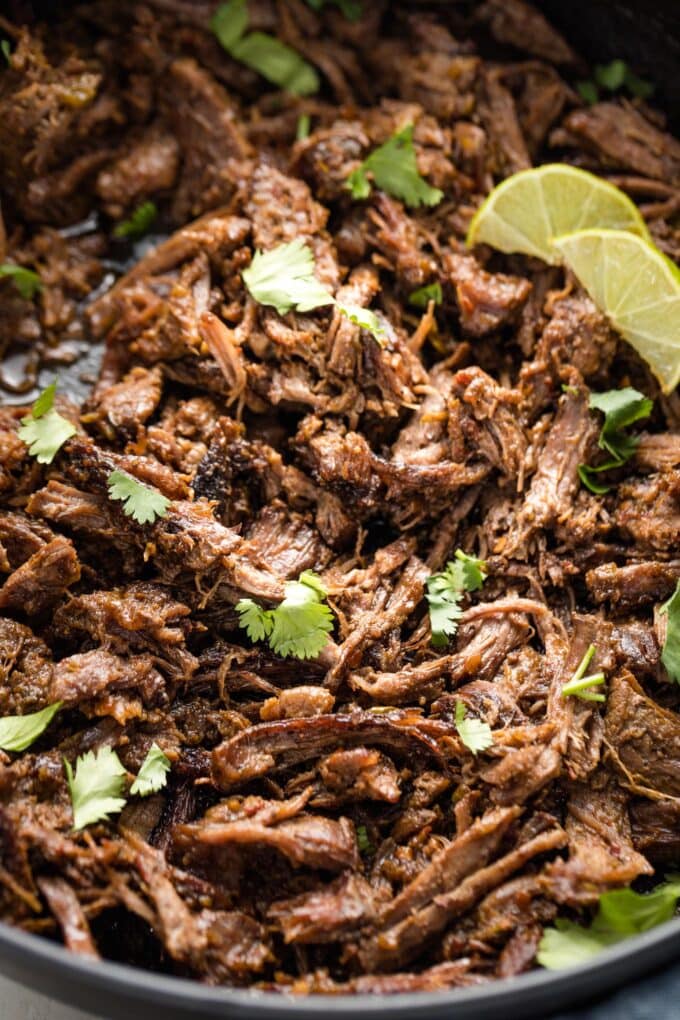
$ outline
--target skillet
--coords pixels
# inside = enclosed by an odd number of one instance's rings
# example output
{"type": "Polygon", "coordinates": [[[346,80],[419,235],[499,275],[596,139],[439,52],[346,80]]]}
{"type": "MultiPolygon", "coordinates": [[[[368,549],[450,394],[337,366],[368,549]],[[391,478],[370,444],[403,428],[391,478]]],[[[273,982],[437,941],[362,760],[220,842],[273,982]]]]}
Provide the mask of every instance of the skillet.
{"type": "MultiPolygon", "coordinates": [[[[586,1002],[680,958],[680,917],[639,936],[627,940],[575,970],[559,972],[540,971],[474,988],[383,996],[377,995],[288,997],[260,992],[215,988],[106,961],[94,963],[70,953],[58,945],[0,923],[0,972],[45,995],[114,1020],[147,1020],[151,1008],[166,1020],[201,1020],[216,1017],[262,1020],[321,1020],[326,1016],[342,1020],[361,1014],[370,1017],[388,1016],[392,1020],[435,1020],[449,1016],[459,1020],[488,1020],[507,1015],[525,1018],[541,1016],[586,1002]]],[[[543,0],[538,6],[590,64],[620,58],[631,63],[639,74],[656,82],[655,104],[663,107],[676,131],[680,123],[680,23],[678,0],[599,0],[543,0]]],[[[95,349],[87,355],[87,363],[77,362],[59,373],[66,389],[78,399],[86,393],[81,374],[95,371],[99,352],[95,349]]],[[[48,20],[55,7],[51,0],[31,5],[39,18],[48,20]]],[[[25,12],[27,5],[20,1],[8,4],[14,17],[25,12]]]]}

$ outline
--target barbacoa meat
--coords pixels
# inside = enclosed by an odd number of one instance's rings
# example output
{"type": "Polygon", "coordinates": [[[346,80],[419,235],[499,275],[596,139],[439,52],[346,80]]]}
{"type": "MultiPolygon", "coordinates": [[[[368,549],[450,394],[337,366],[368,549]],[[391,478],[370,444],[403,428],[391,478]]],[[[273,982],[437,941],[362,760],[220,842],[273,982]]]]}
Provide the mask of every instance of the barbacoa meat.
{"type": "Polygon", "coordinates": [[[647,369],[563,268],[464,244],[470,219],[492,187],[514,172],[561,158],[611,179],[639,204],[654,239],[672,259],[680,254],[680,148],[657,109],[617,92],[588,108],[574,88],[587,69],[541,11],[520,0],[439,4],[366,2],[357,22],[345,18],[340,4],[250,2],[248,31],[272,34],[317,68],[321,91],[303,98],[280,90],[221,48],[209,26],[215,5],[171,0],[123,1],[54,11],[48,24],[0,22],[10,55],[0,71],[0,260],[38,272],[43,287],[32,299],[0,276],[0,718],[62,705],[46,732],[22,753],[0,751],[0,918],[96,961],[110,957],[215,984],[300,994],[393,993],[475,986],[531,970],[545,928],[560,915],[587,921],[607,890],[646,887],[680,866],[680,694],[661,658],[668,618],[660,611],[680,580],[680,411],[676,394],[661,396],[647,369]],[[76,833],[64,763],[111,748],[132,778],[155,744],[171,763],[165,785],[148,797],[128,795],[123,811],[76,833]],[[297,660],[248,637],[236,608],[244,598],[273,611],[305,570],[321,576],[334,626],[320,655],[297,660]],[[242,278],[255,253],[298,239],[313,251],[318,279],[338,304],[283,315],[249,295],[242,278]],[[605,495],[584,489],[578,467],[602,457],[590,394],[633,385],[655,400],[629,462],[608,475],[605,495]],[[444,196],[434,207],[414,207],[373,185],[369,197],[355,201],[346,182],[374,149],[411,124],[418,172],[444,196]],[[427,579],[446,568],[459,549],[486,562],[482,588],[461,594],[456,632],[438,648],[431,642],[427,579]],[[78,429],[49,464],[39,464],[16,434],[30,404],[60,369],[57,407],[78,429]],[[159,492],[168,503],[163,516],[141,524],[107,490],[114,469],[159,492]],[[605,673],[602,705],[561,693],[592,644],[591,670],[605,673]],[[474,754],[460,724],[460,709],[491,728],[491,745],[474,754]],[[371,309],[385,327],[380,342],[337,305],[371,309]],[[157,210],[143,237],[126,236],[146,202],[157,210]]]}

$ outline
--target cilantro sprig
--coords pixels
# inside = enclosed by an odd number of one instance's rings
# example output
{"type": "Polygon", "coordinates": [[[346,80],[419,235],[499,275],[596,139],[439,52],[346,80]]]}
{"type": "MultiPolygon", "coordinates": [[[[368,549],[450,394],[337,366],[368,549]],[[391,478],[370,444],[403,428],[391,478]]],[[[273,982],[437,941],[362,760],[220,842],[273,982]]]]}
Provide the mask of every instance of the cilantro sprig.
{"type": "Polygon", "coordinates": [[[142,203],[133,211],[129,218],[118,223],[114,229],[113,233],[116,238],[135,239],[142,237],[148,232],[158,216],[158,209],[154,202],[149,200],[142,203]]]}
{"type": "Polygon", "coordinates": [[[281,244],[267,252],[256,251],[249,267],[242,272],[243,280],[249,292],[258,303],[271,306],[281,315],[293,310],[304,312],[328,305],[336,305],[339,311],[353,322],[372,333],[375,339],[380,340],[385,331],[376,313],[358,306],[338,303],[315,276],[315,259],[311,249],[302,239],[298,238],[291,242],[281,244]]]}
{"type": "Polygon", "coordinates": [[[680,684],[680,580],[673,594],[661,608],[660,613],[667,616],[666,633],[661,658],[663,664],[672,680],[680,684]]]}
{"type": "Polygon", "coordinates": [[[115,751],[108,747],[102,747],[96,752],[90,751],[77,758],[75,771],[66,759],[64,763],[72,803],[74,831],[78,831],[89,825],[109,818],[110,814],[119,813],[125,805],[126,801],[124,796],[126,771],[115,751]]]}
{"type": "Polygon", "coordinates": [[[46,729],[62,706],[63,702],[59,701],[39,711],[21,716],[8,716],[0,719],[0,749],[10,752],[21,752],[30,746],[46,729]]]}
{"type": "Polygon", "coordinates": [[[599,473],[622,467],[633,455],[639,442],[639,438],[623,431],[641,419],[648,417],[653,407],[653,401],[631,387],[626,387],[620,390],[614,390],[601,393],[591,393],[588,406],[605,414],[598,442],[598,447],[609,455],[603,464],[595,466],[579,464],[578,471],[581,482],[594,494],[603,494],[609,491],[610,487],[597,481],[596,477],[599,473]]]}
{"type": "Polygon", "coordinates": [[[572,678],[562,686],[561,697],[575,696],[583,700],[594,702],[602,702],[606,700],[604,694],[595,692],[591,689],[605,683],[605,676],[603,672],[599,672],[589,675],[585,674],[596,651],[596,646],[591,644],[584,655],[572,678]]]}
{"type": "Polygon", "coordinates": [[[167,775],[171,767],[170,761],[158,745],[154,742],[151,746],[143,762],[139,772],[130,789],[130,794],[145,797],[162,789],[167,784],[167,775]]]}
{"type": "Polygon", "coordinates": [[[308,570],[302,573],[297,581],[286,582],[284,589],[284,600],[273,610],[264,610],[251,599],[241,599],[236,606],[240,624],[253,642],[266,640],[274,653],[283,657],[304,659],[317,657],[327,643],[327,637],[333,628],[333,614],[325,602],[327,592],[317,574],[308,570]]]}
{"type": "Polygon", "coordinates": [[[18,436],[28,447],[29,454],[37,459],[38,463],[51,464],[56,454],[63,444],[77,432],[76,427],[54,409],[53,404],[57,385],[55,381],[43,390],[32,406],[30,414],[22,418],[18,436]]]}
{"type": "Polygon", "coordinates": [[[487,575],[484,561],[468,555],[459,549],[455,554],[455,560],[448,562],[444,571],[430,576],[426,582],[427,591],[426,598],[428,603],[433,647],[443,647],[449,638],[455,635],[462,612],[460,602],[465,591],[475,591],[480,589],[487,575]]]}
{"type": "Polygon", "coordinates": [[[170,500],[157,490],[139,481],[125,471],[115,470],[109,474],[107,481],[109,497],[113,500],[122,501],[124,513],[141,525],[152,523],[158,518],[166,515],[170,500]]]}
{"type": "Polygon", "coordinates": [[[584,926],[566,919],[556,919],[555,927],[546,929],[539,945],[537,960],[543,967],[553,970],[565,969],[583,963],[606,948],[632,935],[642,933],[672,918],[680,895],[680,876],[673,875],[648,894],[639,894],[628,888],[607,892],[600,896],[597,912],[590,926],[584,926]]]}
{"type": "Polygon", "coordinates": [[[455,725],[463,744],[475,755],[489,748],[493,742],[493,737],[491,729],[487,723],[478,719],[466,717],[466,705],[460,700],[455,703],[455,725]]]}
{"type": "Polygon", "coordinates": [[[433,206],[439,203],[443,197],[443,192],[436,188],[431,187],[418,171],[416,153],[413,143],[413,125],[410,124],[395,134],[375,150],[349,176],[345,185],[355,199],[365,199],[370,196],[373,184],[387,193],[413,207],[422,205],[433,206]]]}
{"type": "Polygon", "coordinates": [[[40,276],[36,272],[25,267],[11,263],[4,263],[0,265],[0,277],[5,277],[10,279],[23,299],[30,300],[34,297],[36,293],[42,289],[42,282],[40,276]]]}
{"type": "Polygon", "coordinates": [[[235,59],[249,67],[274,84],[295,95],[307,96],[317,92],[320,86],[320,80],[316,70],[295,51],[276,38],[259,31],[248,32],[248,13],[246,0],[229,0],[217,8],[210,22],[210,27],[224,49],[235,59]]]}
{"type": "Polygon", "coordinates": [[[586,80],[577,82],[576,87],[583,100],[589,105],[597,103],[600,97],[600,90],[611,93],[616,93],[625,88],[632,96],[648,99],[653,93],[656,87],[652,83],[637,76],[623,60],[616,59],[605,65],[596,65],[594,73],[594,80],[586,80]]]}

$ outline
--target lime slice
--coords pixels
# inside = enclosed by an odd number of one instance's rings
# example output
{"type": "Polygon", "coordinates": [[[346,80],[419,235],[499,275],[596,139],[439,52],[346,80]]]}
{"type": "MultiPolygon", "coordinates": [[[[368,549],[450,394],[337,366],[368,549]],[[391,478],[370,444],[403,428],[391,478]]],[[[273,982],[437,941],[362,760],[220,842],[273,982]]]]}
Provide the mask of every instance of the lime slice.
{"type": "Polygon", "coordinates": [[[636,206],[621,190],[593,174],[564,164],[547,164],[537,168],[518,172],[504,181],[493,190],[476,213],[470,225],[467,238],[468,246],[483,242],[505,253],[519,252],[538,257],[549,263],[558,263],[562,260],[552,245],[553,238],[579,230],[595,227],[629,231],[649,240],[647,228],[636,206]]]}
{"type": "Polygon", "coordinates": [[[680,269],[649,242],[626,231],[599,229],[590,229],[558,237],[553,242],[565,262],[602,312],[606,314],[612,325],[637,351],[647,362],[666,393],[674,389],[680,380],[680,269]]]}

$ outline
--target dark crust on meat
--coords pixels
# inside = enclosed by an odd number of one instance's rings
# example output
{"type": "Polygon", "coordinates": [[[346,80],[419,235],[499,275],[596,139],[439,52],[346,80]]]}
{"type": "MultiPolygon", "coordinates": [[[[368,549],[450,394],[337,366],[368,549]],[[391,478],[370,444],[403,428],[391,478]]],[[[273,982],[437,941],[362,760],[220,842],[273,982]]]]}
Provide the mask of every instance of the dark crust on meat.
{"type": "Polygon", "coordinates": [[[302,0],[250,0],[250,28],[276,35],[316,65],[323,82],[320,95],[304,99],[281,93],[224,52],[206,27],[214,4],[181,0],[90,4],[45,26],[0,25],[13,50],[0,79],[0,257],[39,270],[44,290],[31,301],[0,279],[0,358],[28,358],[27,393],[46,353],[41,379],[90,340],[105,347],[102,370],[81,407],[60,393],[59,410],[79,428],[48,467],[36,464],[16,434],[24,408],[0,406],[0,717],[63,704],[48,730],[25,753],[0,755],[0,918],[93,959],[109,957],[214,984],[300,993],[388,993],[476,985],[533,968],[543,930],[560,914],[588,920],[602,892],[632,885],[640,890],[680,863],[680,692],[661,664],[664,617],[657,612],[680,578],[680,403],[660,394],[647,369],[563,269],[464,246],[469,219],[493,185],[519,169],[562,158],[614,179],[640,203],[654,237],[671,258],[680,255],[680,146],[647,103],[618,96],[585,108],[572,85],[586,71],[565,40],[524,0],[439,4],[370,2],[356,24],[329,3],[320,14],[302,0]],[[375,309],[386,324],[384,344],[330,307],[282,316],[248,297],[241,275],[255,253],[299,237],[313,249],[318,277],[340,302],[375,309]],[[282,659],[241,630],[235,606],[244,596],[272,608],[305,569],[322,575],[335,624],[326,646],[314,660],[282,659]],[[130,797],[122,813],[75,834],[63,761],[110,746],[133,777],[155,741],[172,763],[166,787],[148,798],[130,797]],[[633,459],[609,475],[610,492],[598,497],[580,486],[578,466],[600,456],[589,394],[630,384],[655,400],[633,459]],[[408,208],[376,187],[367,201],[353,201],[344,182],[370,151],[411,123],[420,173],[445,196],[436,208],[408,208]],[[428,576],[443,569],[458,547],[487,561],[482,590],[464,594],[458,633],[442,648],[432,647],[425,592],[428,576]],[[121,468],[168,498],[167,515],[141,527],[107,496],[107,477],[121,468]],[[561,696],[590,643],[607,678],[605,704],[561,696]],[[113,240],[112,227],[147,199],[159,207],[156,243],[113,240]],[[457,702],[492,730],[492,746],[473,756],[455,726],[457,702]],[[408,300],[413,289],[439,283],[443,302],[418,311],[408,300]],[[308,137],[295,138],[302,114],[311,118],[308,137]]]}

